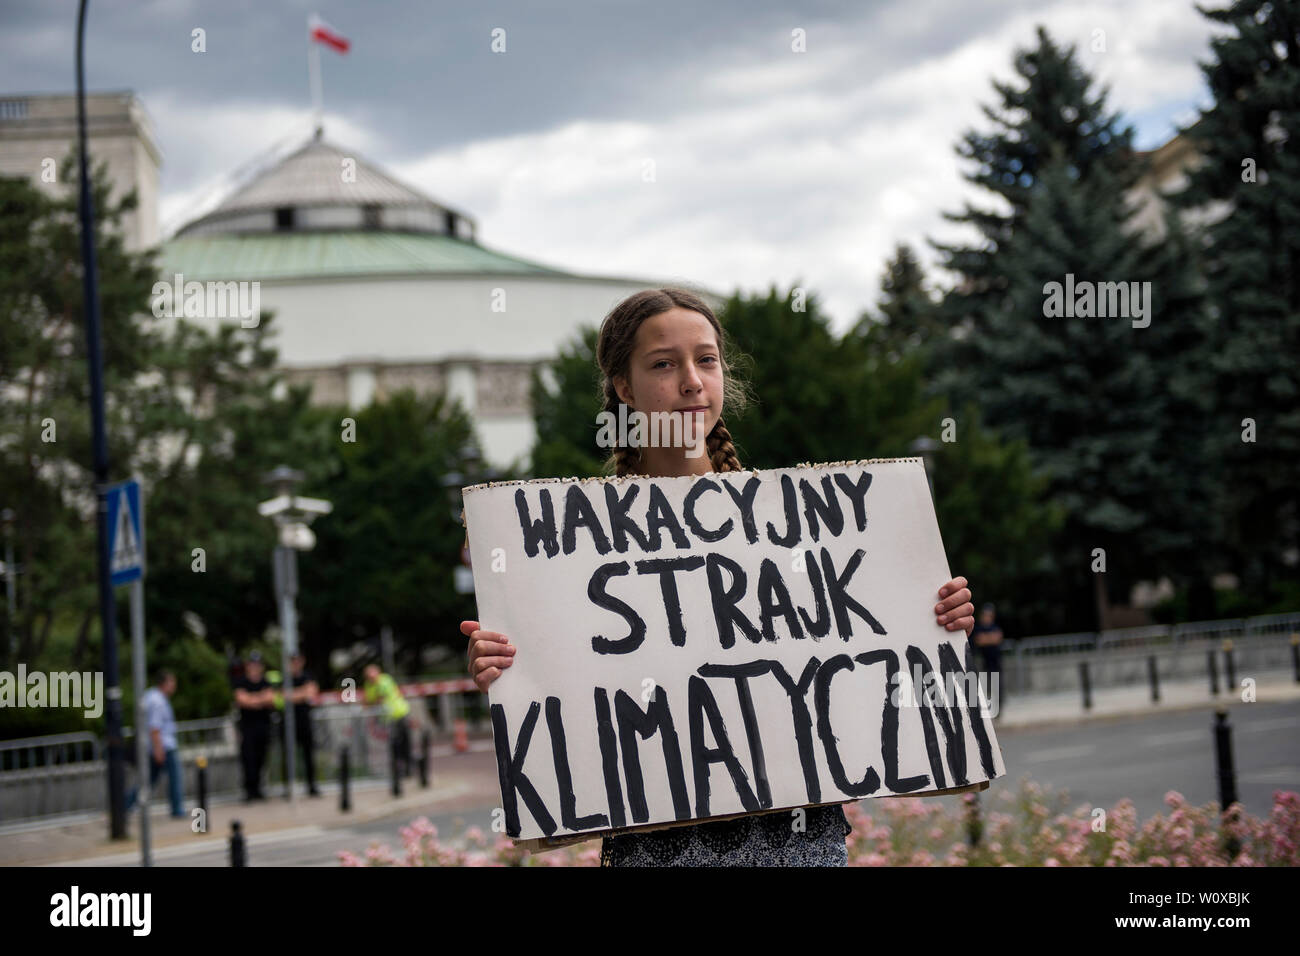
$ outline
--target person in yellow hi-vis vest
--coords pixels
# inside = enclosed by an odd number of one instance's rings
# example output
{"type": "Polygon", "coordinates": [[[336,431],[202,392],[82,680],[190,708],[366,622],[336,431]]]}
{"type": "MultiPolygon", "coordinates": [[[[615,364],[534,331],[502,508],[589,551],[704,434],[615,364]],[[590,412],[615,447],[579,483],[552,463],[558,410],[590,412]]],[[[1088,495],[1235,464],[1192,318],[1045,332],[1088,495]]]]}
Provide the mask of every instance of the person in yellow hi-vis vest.
{"type": "Polygon", "coordinates": [[[385,721],[388,726],[393,755],[399,766],[401,777],[410,777],[412,764],[411,741],[407,718],[410,712],[410,705],[403,696],[395,680],[389,675],[383,673],[378,665],[372,664],[365,668],[364,700],[366,704],[382,703],[385,721]]]}

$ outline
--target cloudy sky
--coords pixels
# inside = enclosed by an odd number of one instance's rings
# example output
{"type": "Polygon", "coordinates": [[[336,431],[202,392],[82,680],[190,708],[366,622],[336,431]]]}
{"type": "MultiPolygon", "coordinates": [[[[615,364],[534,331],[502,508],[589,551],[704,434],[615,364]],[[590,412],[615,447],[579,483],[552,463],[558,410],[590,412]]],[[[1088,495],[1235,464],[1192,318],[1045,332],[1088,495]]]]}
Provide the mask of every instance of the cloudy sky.
{"type": "MultiPolygon", "coordinates": [[[[233,173],[268,152],[292,150],[312,130],[304,22],[313,10],[353,41],[346,56],[323,50],[326,137],[477,219],[479,241],[492,248],[581,272],[696,282],[723,293],[800,283],[817,294],[839,329],[876,301],[881,268],[896,242],[907,241],[932,263],[926,238],[951,239],[962,234],[940,216],[979,194],[964,183],[953,146],[965,128],[988,128],[978,106],[992,102],[992,79],[1010,79],[1013,50],[1030,44],[1039,23],[1059,42],[1076,44],[1084,68],[1110,87],[1112,104],[1134,125],[1140,149],[1161,145],[1207,101],[1197,61],[1206,59],[1213,28],[1187,0],[864,0],[836,2],[586,0],[435,2],[411,0],[92,0],[87,23],[87,83],[92,90],[133,90],[151,115],[162,150],[162,225],[174,227],[217,198],[233,173]],[[194,28],[206,33],[206,52],[191,51],[194,28]],[[792,50],[795,30],[807,39],[805,53],[792,50]],[[491,49],[497,30],[504,31],[505,52],[491,49]],[[1105,52],[1093,52],[1095,31],[1103,31],[1105,52]]],[[[73,0],[0,0],[0,94],[73,91],[76,4],[73,0]]]]}

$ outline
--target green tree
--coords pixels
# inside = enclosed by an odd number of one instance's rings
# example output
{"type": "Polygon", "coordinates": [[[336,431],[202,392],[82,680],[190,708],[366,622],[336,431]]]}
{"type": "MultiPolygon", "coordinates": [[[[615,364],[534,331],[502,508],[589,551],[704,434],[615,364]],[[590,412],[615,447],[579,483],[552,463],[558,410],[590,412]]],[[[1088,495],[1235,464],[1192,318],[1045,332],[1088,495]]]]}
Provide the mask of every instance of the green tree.
{"type": "Polygon", "coordinates": [[[1196,274],[1189,266],[1186,239],[1176,229],[1155,243],[1138,234],[1126,196],[1144,168],[1130,148],[1131,131],[1105,110],[1105,91],[1095,95],[1071,48],[1059,49],[1040,27],[1038,48],[1015,55],[1024,89],[997,84],[1004,111],[985,110],[998,126],[991,135],[967,134],[961,154],[982,164],[971,179],[995,194],[1012,210],[1005,214],[952,216],[977,226],[984,240],[976,247],[940,247],[959,280],[944,301],[943,310],[964,335],[944,343],[939,386],[957,402],[977,404],[984,421],[1007,438],[1025,440],[1035,466],[1050,479],[1050,495],[1067,516],[1053,549],[1062,591],[1057,598],[1071,629],[1105,622],[1109,603],[1125,600],[1131,584],[1152,574],[1202,578],[1215,527],[1203,510],[1212,497],[1212,470],[1204,467],[1203,413],[1207,399],[1197,361],[1205,356],[1205,316],[1196,274]],[[1131,300],[1125,317],[1071,317],[1063,300],[1075,279],[1082,284],[1121,283],[1126,291],[1149,292],[1140,311],[1131,300]],[[1105,575],[1095,573],[1097,548],[1105,552],[1105,575]]]}
{"type": "Polygon", "coordinates": [[[1107,89],[1093,90],[1093,80],[1075,59],[1073,47],[1059,47],[1041,25],[1036,30],[1037,46],[1016,51],[1012,62],[1019,79],[1011,83],[993,82],[998,105],[980,107],[992,125],[991,131],[968,130],[957,145],[958,156],[974,168],[963,177],[990,195],[992,207],[976,207],[967,201],[960,213],[944,213],[945,219],[973,227],[981,237],[978,245],[931,244],[945,256],[945,266],[962,277],[960,307],[954,317],[966,332],[977,332],[985,310],[996,309],[1007,282],[997,259],[1002,246],[1024,217],[1043,168],[1054,160],[1066,167],[1074,178],[1087,180],[1096,172],[1106,175],[1116,189],[1129,189],[1141,175],[1141,168],[1132,161],[1132,126],[1122,125],[1119,115],[1109,110],[1107,89]]]}
{"type": "Polygon", "coordinates": [[[803,462],[823,462],[906,455],[909,442],[934,427],[940,416],[941,402],[917,402],[922,375],[920,361],[891,363],[870,354],[858,338],[835,336],[815,294],[796,297],[795,286],[783,294],[772,287],[764,297],[730,297],[720,319],[739,350],[738,372],[746,378],[755,400],[743,414],[726,419],[744,467],[787,467],[803,462]]]}
{"type": "Polygon", "coordinates": [[[912,353],[923,346],[941,340],[947,333],[948,327],[925,283],[924,271],[911,247],[899,242],[892,258],[887,262],[881,284],[882,295],[877,304],[878,316],[864,313],[850,334],[863,338],[866,348],[881,351],[891,362],[912,353]]]}
{"type": "Polygon", "coordinates": [[[1210,453],[1222,466],[1225,481],[1214,507],[1226,516],[1224,551],[1257,609],[1267,606],[1296,575],[1295,556],[1300,549],[1300,381],[1295,366],[1300,350],[1300,160],[1294,147],[1300,139],[1300,5],[1292,0],[1238,0],[1218,9],[1196,8],[1225,32],[1211,39],[1211,59],[1200,64],[1213,102],[1183,134],[1193,142],[1200,159],[1189,171],[1187,187],[1172,198],[1177,208],[1199,228],[1199,262],[1208,283],[1214,325],[1207,369],[1216,403],[1209,415],[1210,453]]]}
{"type": "MultiPolygon", "coordinates": [[[[111,478],[142,477],[146,501],[146,623],[150,665],[169,662],[187,673],[177,698],[178,713],[212,705],[212,684],[182,666],[184,661],[213,663],[214,657],[182,650],[192,644],[182,623],[187,611],[198,617],[214,646],[256,639],[274,617],[269,568],[272,528],[255,510],[267,493],[260,476],[274,464],[317,461],[337,429],[313,428],[303,388],[277,398],[272,316],[253,328],[203,325],[149,314],[157,275],[153,251],[131,252],[124,247],[120,227],[123,214],[135,207],[135,195],[113,197],[102,166],[93,175],[106,411],[111,478]]],[[[18,589],[19,658],[35,669],[94,669],[102,654],[97,586],[95,501],[85,344],[80,240],[74,189],[48,196],[23,179],[0,179],[0,500],[17,512],[15,543],[22,574],[18,589]]],[[[118,599],[118,637],[125,658],[127,601],[118,599]]],[[[60,181],[76,183],[72,159],[64,162],[60,181]]],[[[69,720],[67,714],[50,711],[50,720],[69,720]]]]}
{"type": "Polygon", "coordinates": [[[328,650],[344,647],[361,638],[376,638],[384,625],[392,628],[401,669],[410,674],[421,670],[420,655],[425,649],[464,650],[458,621],[474,616],[472,598],[455,593],[453,574],[465,536],[453,498],[460,489],[443,484],[444,476],[465,472],[464,448],[474,440],[471,420],[460,405],[444,396],[418,397],[408,389],[353,413],[342,409],[319,409],[320,416],[333,422],[332,449],[323,460],[329,465],[308,487],[333,503],[334,510],[314,523],[317,547],[301,556],[299,605],[304,646],[322,673],[328,650]],[[345,440],[338,424],[345,416],[354,419],[355,429],[345,440]]]}
{"type": "Polygon", "coordinates": [[[952,441],[942,442],[934,457],[933,496],[951,570],[968,578],[977,606],[989,601],[997,604],[999,620],[1009,638],[1061,631],[1068,623],[1058,603],[1058,589],[1052,585],[1061,572],[1051,548],[1067,517],[1062,507],[1048,498],[1049,479],[1035,469],[1024,440],[1005,441],[981,424],[978,408],[972,404],[951,417],[952,441]]]}
{"type": "MultiPolygon", "coordinates": [[[[0,178],[0,501],[16,510],[15,555],[24,572],[19,583],[17,607],[18,658],[28,662],[39,660],[50,647],[57,622],[72,621],[83,650],[97,612],[94,477],[89,467],[92,461],[79,230],[74,189],[51,197],[24,179],[0,178]]],[[[98,214],[96,234],[109,453],[119,475],[156,415],[171,413],[153,408],[170,402],[144,378],[162,345],[160,336],[135,317],[147,301],[155,277],[150,254],[131,254],[124,248],[120,228],[123,215],[137,206],[134,194],[112,199],[104,166],[93,176],[92,191],[98,214]]],[[[70,157],[61,165],[61,182],[77,182],[70,157]]]]}
{"type": "Polygon", "coordinates": [[[600,384],[600,374],[595,359],[598,328],[584,325],[559,351],[557,355],[548,365],[549,376],[540,368],[533,371],[530,389],[536,439],[531,458],[531,477],[586,477],[602,474],[608,451],[597,446],[598,416],[604,405],[600,384]]]}
{"type": "Polygon", "coordinates": [[[177,356],[188,356],[192,365],[182,372],[173,366],[163,370],[171,388],[186,383],[215,414],[189,417],[172,434],[173,454],[148,476],[148,533],[149,585],[146,590],[149,627],[162,645],[184,636],[186,614],[196,615],[214,648],[239,650],[260,639],[276,618],[270,556],[276,540],[272,523],[258,514],[257,505],[273,493],[262,479],[275,466],[286,463],[303,471],[308,489],[328,473],[340,431],[337,418],[331,420],[309,406],[307,387],[291,388],[278,400],[270,394],[277,380],[270,367],[276,354],[264,344],[272,323],[265,314],[258,330],[223,325],[214,333],[189,328],[179,334],[177,356]],[[255,358],[241,365],[237,352],[246,348],[255,358]]]}

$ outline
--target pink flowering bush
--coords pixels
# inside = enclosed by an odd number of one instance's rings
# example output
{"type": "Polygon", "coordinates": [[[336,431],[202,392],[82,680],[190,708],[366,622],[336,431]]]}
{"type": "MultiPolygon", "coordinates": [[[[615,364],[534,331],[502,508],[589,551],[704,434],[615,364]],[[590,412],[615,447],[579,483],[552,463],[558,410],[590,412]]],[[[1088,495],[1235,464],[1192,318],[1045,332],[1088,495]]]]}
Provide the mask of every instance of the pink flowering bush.
{"type": "MultiPolygon", "coordinates": [[[[847,839],[850,866],[1300,866],[1300,793],[1277,790],[1268,817],[1254,818],[1235,803],[1222,817],[1216,802],[1194,808],[1175,790],[1165,796],[1168,815],[1157,814],[1140,825],[1132,802],[1125,798],[1110,809],[1081,806],[1067,813],[1068,794],[1048,791],[1024,777],[1017,792],[1004,791],[998,796],[964,794],[958,811],[938,800],[923,798],[884,798],[843,806],[853,831],[847,839]]],[[[600,839],[535,854],[520,849],[502,833],[491,838],[476,826],[465,831],[462,848],[441,844],[436,828],[423,816],[400,830],[404,850],[398,855],[382,845],[373,845],[361,856],[345,851],[338,855],[343,866],[599,866],[600,839]]]]}
{"type": "Polygon", "coordinates": [[[399,831],[403,844],[403,853],[396,857],[386,846],[373,844],[363,858],[344,850],[338,854],[342,866],[594,866],[599,864],[600,839],[537,854],[520,849],[505,834],[497,834],[492,841],[479,827],[469,827],[464,834],[464,848],[446,846],[439,841],[437,828],[424,817],[420,817],[399,831]]]}
{"type": "Polygon", "coordinates": [[[1278,790],[1268,818],[1256,819],[1235,804],[1221,817],[1216,801],[1202,807],[1191,806],[1176,790],[1165,794],[1168,815],[1158,813],[1140,825],[1133,802],[1125,798],[1109,809],[1081,806],[1067,813],[1068,794],[1048,791],[1024,777],[1016,794],[1005,790],[998,796],[963,794],[959,814],[930,798],[885,798],[844,807],[854,832],[848,837],[849,865],[872,866],[1300,866],[1300,793],[1278,790]]]}

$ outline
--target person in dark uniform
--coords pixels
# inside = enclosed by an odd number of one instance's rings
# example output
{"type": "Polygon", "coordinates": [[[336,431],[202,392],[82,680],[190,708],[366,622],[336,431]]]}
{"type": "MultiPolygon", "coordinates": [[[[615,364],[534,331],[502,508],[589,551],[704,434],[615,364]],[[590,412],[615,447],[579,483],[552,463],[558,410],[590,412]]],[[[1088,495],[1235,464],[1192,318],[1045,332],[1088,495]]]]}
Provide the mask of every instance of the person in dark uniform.
{"type": "MultiPolygon", "coordinates": [[[[291,675],[290,698],[294,706],[295,735],[297,746],[302,750],[310,796],[321,796],[316,782],[314,762],[314,742],[312,730],[312,710],[318,699],[319,688],[312,674],[305,669],[305,657],[300,652],[290,658],[291,675]]],[[[287,764],[284,773],[287,779],[287,764]]]]}
{"type": "Polygon", "coordinates": [[[245,802],[266,799],[261,790],[261,775],[269,741],[272,709],[275,705],[274,694],[270,684],[265,680],[263,662],[259,653],[252,652],[245,663],[244,676],[235,684],[234,697],[240,713],[241,758],[245,802]]]}
{"type": "Polygon", "coordinates": [[[978,668],[982,675],[986,693],[991,699],[996,691],[999,709],[1005,698],[1005,690],[1002,685],[1001,670],[1001,655],[1004,636],[1001,628],[996,622],[995,606],[991,603],[987,603],[982,606],[979,618],[970,635],[970,642],[978,657],[978,668]],[[993,683],[992,674],[998,674],[996,688],[993,683]]]}

